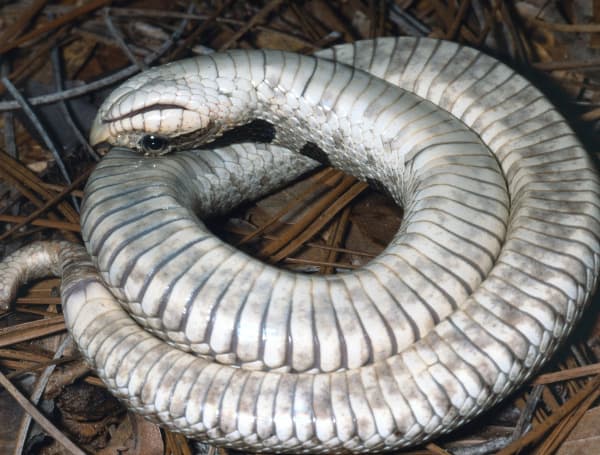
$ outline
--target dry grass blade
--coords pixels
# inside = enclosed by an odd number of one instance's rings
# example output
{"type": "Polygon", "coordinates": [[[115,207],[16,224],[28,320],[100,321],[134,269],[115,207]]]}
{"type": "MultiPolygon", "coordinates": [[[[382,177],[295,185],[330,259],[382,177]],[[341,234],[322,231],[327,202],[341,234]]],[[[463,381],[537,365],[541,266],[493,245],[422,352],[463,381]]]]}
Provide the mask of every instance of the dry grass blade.
{"type": "Polygon", "coordinates": [[[339,171],[335,171],[332,178],[341,179],[337,184],[317,201],[312,204],[307,212],[302,217],[280,234],[279,238],[271,242],[259,251],[258,255],[261,257],[271,256],[284,247],[297,235],[305,229],[312,221],[316,219],[323,210],[330,205],[342,194],[355,183],[354,177],[344,176],[339,171]]]}
{"type": "MultiPolygon", "coordinates": [[[[64,191],[65,187],[64,185],[60,185],[43,182],[42,181],[43,186],[48,189],[55,192],[59,192],[64,191]]],[[[79,198],[83,198],[84,194],[83,190],[72,190],[71,194],[79,198]]]]}
{"type": "MultiPolygon", "coordinates": [[[[46,61],[51,50],[60,40],[66,40],[67,32],[67,28],[61,28],[51,33],[42,43],[32,49],[28,54],[12,72],[5,77],[16,84],[26,80],[40,70],[44,63],[46,61]]],[[[0,94],[4,94],[6,91],[6,87],[0,82],[0,94]]]]}
{"type": "Polygon", "coordinates": [[[346,22],[334,8],[331,2],[323,0],[316,0],[313,2],[312,15],[310,10],[308,13],[312,16],[318,16],[318,20],[328,26],[331,30],[341,32],[344,41],[348,42],[358,38],[357,34],[353,28],[348,24],[346,22]]]}
{"type": "Polygon", "coordinates": [[[594,364],[586,365],[550,373],[543,374],[539,376],[534,380],[533,384],[546,384],[561,381],[579,378],[587,376],[600,374],[600,363],[596,363],[594,364]]]}
{"type": "MultiPolygon", "coordinates": [[[[77,223],[72,223],[60,221],[56,221],[48,219],[38,219],[32,220],[28,222],[35,226],[47,227],[53,229],[69,231],[74,232],[80,232],[80,225],[77,223]]],[[[21,216],[4,215],[0,215],[0,222],[10,223],[12,224],[16,223],[25,224],[27,223],[26,218],[21,216]]]]}
{"type": "MultiPolygon", "coordinates": [[[[60,361],[67,347],[71,342],[70,336],[65,336],[58,347],[50,363],[39,367],[44,369],[36,380],[36,383],[30,397],[32,404],[37,405],[45,389],[50,377],[56,366],[56,363],[60,361]]],[[[14,453],[18,454],[22,453],[26,440],[32,417],[30,414],[26,414],[22,418],[17,437],[14,453]]]]}
{"type": "Polygon", "coordinates": [[[174,433],[170,431],[166,430],[163,432],[165,439],[165,455],[192,455],[192,452],[189,446],[186,438],[181,434],[174,433]]]}
{"type": "Polygon", "coordinates": [[[497,453],[497,455],[511,455],[523,449],[532,443],[542,438],[549,430],[555,426],[578,406],[583,402],[588,400],[592,395],[596,399],[600,394],[600,376],[596,376],[587,382],[587,384],[565,403],[559,407],[547,418],[532,430],[521,438],[515,441],[497,453]]]}
{"type": "Polygon", "coordinates": [[[187,49],[192,46],[192,43],[196,40],[226,11],[230,7],[234,0],[226,0],[219,5],[211,15],[202,22],[199,26],[194,29],[190,35],[183,39],[177,46],[168,56],[166,60],[170,61],[175,59],[183,53],[187,49]]]}
{"type": "Polygon", "coordinates": [[[58,168],[64,179],[67,183],[71,183],[71,179],[60,154],[52,139],[27,101],[16,87],[12,83],[10,80],[5,77],[0,77],[1,80],[7,90],[12,96],[21,106],[21,110],[26,116],[31,124],[35,129],[37,133],[41,138],[45,146],[50,152],[54,158],[55,164],[58,168]]]}
{"type": "Polygon", "coordinates": [[[426,445],[426,447],[431,454],[442,455],[450,455],[450,453],[439,446],[433,443],[430,443],[426,445]]]}
{"type": "Polygon", "coordinates": [[[554,31],[566,33],[600,33],[600,24],[573,24],[551,23],[531,17],[525,16],[524,19],[529,23],[535,26],[547,29],[554,31]]]}
{"type": "Polygon", "coordinates": [[[270,13],[278,7],[279,7],[283,0],[271,0],[260,10],[239,30],[235,33],[224,43],[223,43],[219,49],[221,51],[228,49],[235,43],[255,25],[266,17],[270,13]]]}
{"type": "Polygon", "coordinates": [[[18,369],[7,375],[8,379],[12,379],[27,373],[31,373],[49,367],[53,367],[67,363],[71,362],[77,359],[77,357],[72,357],[56,358],[56,355],[53,360],[49,360],[42,362],[38,362],[34,363],[29,366],[24,368],[18,369]]]}
{"type": "MultiPolygon", "coordinates": [[[[337,221],[334,222],[332,228],[332,233],[330,239],[327,243],[327,245],[333,248],[327,252],[325,262],[335,263],[339,254],[339,252],[335,249],[339,247],[343,244],[344,235],[347,229],[349,223],[351,208],[347,205],[343,210],[337,221]]],[[[335,272],[335,266],[325,266],[320,271],[321,274],[331,274],[335,272]]]]}
{"type": "MultiPolygon", "coordinates": [[[[311,242],[304,244],[308,247],[330,251],[334,251],[340,254],[346,254],[366,257],[371,258],[376,256],[376,254],[371,253],[354,249],[338,247],[334,247],[327,245],[311,242]]],[[[237,226],[232,226],[228,225],[223,227],[224,231],[238,235],[249,235],[255,232],[253,229],[250,233],[248,229],[237,226]]],[[[261,236],[266,240],[279,241],[281,237],[269,234],[265,234],[261,236]]]]}
{"type": "Polygon", "coordinates": [[[303,265],[316,266],[320,267],[322,274],[322,271],[328,269],[332,270],[339,269],[356,269],[359,267],[348,263],[335,262],[331,261],[322,261],[309,259],[295,258],[287,257],[282,260],[283,263],[292,264],[299,264],[303,265]]]}
{"type": "Polygon", "coordinates": [[[6,347],[18,343],[31,340],[45,336],[61,332],[66,330],[63,316],[58,316],[54,317],[20,324],[0,330],[0,347],[6,347]]]}
{"type": "Polygon", "coordinates": [[[62,26],[63,25],[73,21],[88,13],[111,3],[113,0],[93,0],[80,7],[76,8],[52,21],[38,27],[29,33],[0,46],[0,55],[21,45],[29,41],[40,37],[46,33],[62,26]]]}
{"type": "Polygon", "coordinates": [[[0,348],[0,359],[26,360],[32,362],[44,362],[48,360],[48,357],[37,353],[29,352],[12,348],[10,349],[0,348]]]}
{"type": "MultiPolygon", "coordinates": [[[[38,178],[36,174],[31,171],[25,166],[15,159],[0,150],[0,176],[10,179],[19,183],[22,188],[28,188],[36,192],[39,197],[44,201],[52,201],[57,195],[47,189],[45,183],[38,178]]],[[[75,223],[79,223],[79,215],[69,204],[59,201],[57,205],[57,210],[70,222],[75,223]]],[[[39,208],[42,208],[44,205],[35,195],[27,198],[39,208]]]]}
{"type": "Polygon", "coordinates": [[[584,60],[567,60],[559,61],[539,62],[533,63],[533,67],[540,70],[547,71],[554,71],[559,70],[563,71],[570,70],[578,70],[580,71],[588,69],[595,69],[600,66],[600,58],[592,58],[584,60]]]}
{"type": "Polygon", "coordinates": [[[43,206],[36,210],[24,219],[22,222],[18,223],[2,235],[0,235],[0,241],[3,241],[35,219],[59,202],[75,188],[85,181],[93,169],[92,167],[77,177],[71,184],[62,191],[56,195],[43,206]]]}
{"type": "Polygon", "coordinates": [[[305,229],[295,235],[295,238],[279,251],[271,256],[270,259],[272,262],[276,263],[300,249],[304,243],[310,239],[320,231],[324,227],[328,224],[335,215],[344,208],[356,197],[369,187],[365,182],[356,182],[341,195],[321,214],[305,229]]]}
{"type": "Polygon", "coordinates": [[[600,395],[600,389],[598,389],[593,392],[573,411],[565,417],[547,437],[535,452],[535,455],[552,455],[560,445],[566,438],[580,420],[600,395]]]}
{"type": "MultiPolygon", "coordinates": [[[[61,303],[61,299],[58,297],[49,297],[45,296],[43,297],[21,297],[16,300],[16,304],[39,305],[45,305],[43,306],[52,305],[57,305],[61,303]]],[[[24,311],[19,308],[18,311],[24,311]]],[[[29,312],[33,312],[30,309],[29,312]]],[[[35,313],[38,314],[40,313],[35,313]]]]}
{"type": "MultiPolygon", "coordinates": [[[[340,182],[317,201],[313,203],[302,217],[280,234],[279,240],[271,242],[259,251],[258,255],[262,257],[267,257],[273,255],[288,245],[291,240],[299,234],[328,207],[341,195],[351,187],[356,180],[352,177],[342,175],[340,182]]],[[[333,178],[339,178],[340,175],[337,170],[333,178]]]]}
{"type": "Polygon", "coordinates": [[[463,24],[467,13],[471,3],[471,0],[462,0],[458,11],[446,34],[445,38],[450,40],[454,39],[458,31],[463,24]]]}
{"type": "Polygon", "coordinates": [[[85,452],[80,449],[59,430],[15,387],[5,375],[0,372],[0,385],[4,387],[6,390],[41,427],[74,455],[85,455],[85,452]]]}
{"type": "MultiPolygon", "coordinates": [[[[302,203],[302,199],[313,191],[312,187],[309,187],[308,189],[300,194],[296,198],[285,205],[264,224],[254,231],[244,236],[236,245],[239,246],[249,242],[265,232],[265,231],[288,213],[295,207],[302,203]]],[[[341,178],[340,174],[332,168],[326,168],[313,175],[310,179],[316,185],[321,184],[330,185],[333,177],[336,181],[341,178]]]]}
{"type": "Polygon", "coordinates": [[[31,21],[44,7],[47,4],[48,0],[35,0],[33,4],[25,6],[23,8],[22,14],[19,19],[9,26],[4,31],[0,36],[0,42],[8,42],[13,41],[27,28],[31,21]]]}

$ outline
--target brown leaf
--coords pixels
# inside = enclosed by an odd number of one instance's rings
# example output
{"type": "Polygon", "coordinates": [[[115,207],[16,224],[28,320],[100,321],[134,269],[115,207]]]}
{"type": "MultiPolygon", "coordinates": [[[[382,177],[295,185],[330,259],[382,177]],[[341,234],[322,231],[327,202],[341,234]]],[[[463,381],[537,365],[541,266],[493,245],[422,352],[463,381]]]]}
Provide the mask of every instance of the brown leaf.
{"type": "Polygon", "coordinates": [[[598,452],[598,446],[600,443],[600,434],[598,434],[598,428],[600,428],[600,407],[596,407],[588,410],[556,453],[556,455],[593,454],[598,452]]]}
{"type": "Polygon", "coordinates": [[[129,413],[127,418],[119,425],[113,434],[110,444],[105,448],[97,452],[97,455],[119,455],[126,453],[129,455],[162,455],[164,452],[164,445],[159,427],[139,416],[132,413],[129,413]]]}

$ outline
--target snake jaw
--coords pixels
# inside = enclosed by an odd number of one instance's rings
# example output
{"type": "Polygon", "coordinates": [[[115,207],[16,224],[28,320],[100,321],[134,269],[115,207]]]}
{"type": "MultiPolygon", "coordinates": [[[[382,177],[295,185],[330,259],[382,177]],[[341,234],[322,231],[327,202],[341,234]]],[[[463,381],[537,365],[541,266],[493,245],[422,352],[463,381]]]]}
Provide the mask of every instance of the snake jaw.
{"type": "Polygon", "coordinates": [[[107,124],[103,122],[102,117],[99,112],[95,118],[91,126],[89,142],[92,147],[96,147],[101,144],[110,142],[111,134],[107,124]]]}

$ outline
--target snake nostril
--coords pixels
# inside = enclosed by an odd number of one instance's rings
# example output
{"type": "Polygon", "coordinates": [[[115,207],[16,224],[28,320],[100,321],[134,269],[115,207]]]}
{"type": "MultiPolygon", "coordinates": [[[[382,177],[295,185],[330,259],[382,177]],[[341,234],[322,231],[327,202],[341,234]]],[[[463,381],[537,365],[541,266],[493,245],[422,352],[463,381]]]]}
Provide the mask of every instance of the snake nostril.
{"type": "Polygon", "coordinates": [[[152,154],[158,154],[166,152],[168,149],[169,143],[168,139],[162,136],[156,135],[144,135],[140,141],[140,145],[142,149],[145,153],[152,154]]]}

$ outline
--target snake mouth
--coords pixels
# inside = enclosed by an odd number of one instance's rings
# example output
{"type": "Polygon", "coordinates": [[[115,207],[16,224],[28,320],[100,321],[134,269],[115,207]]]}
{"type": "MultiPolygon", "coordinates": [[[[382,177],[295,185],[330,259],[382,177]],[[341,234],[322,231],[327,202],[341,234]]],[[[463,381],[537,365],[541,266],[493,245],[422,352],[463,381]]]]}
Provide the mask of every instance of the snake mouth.
{"type": "Polygon", "coordinates": [[[95,118],[92,124],[90,132],[89,142],[92,147],[97,148],[103,147],[110,144],[109,140],[111,136],[108,124],[102,120],[100,113],[98,113],[95,118]]]}

